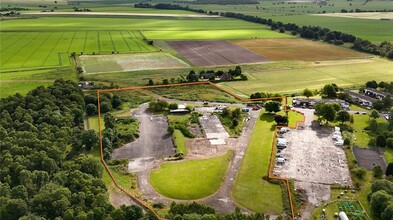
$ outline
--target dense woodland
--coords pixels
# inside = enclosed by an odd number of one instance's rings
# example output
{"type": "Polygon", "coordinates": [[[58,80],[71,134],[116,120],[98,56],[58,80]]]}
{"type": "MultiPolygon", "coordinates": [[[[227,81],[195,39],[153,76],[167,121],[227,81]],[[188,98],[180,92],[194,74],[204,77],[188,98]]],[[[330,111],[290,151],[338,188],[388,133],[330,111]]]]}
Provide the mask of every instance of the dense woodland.
{"type": "Polygon", "coordinates": [[[139,219],[144,217],[141,208],[135,206],[123,207],[117,210],[109,203],[105,184],[101,179],[103,169],[98,160],[83,153],[94,147],[89,145],[91,136],[96,137],[95,132],[83,131],[84,96],[79,87],[74,82],[58,80],[49,88],[39,87],[31,91],[24,97],[18,94],[0,100],[0,115],[1,120],[0,129],[1,146],[0,157],[1,164],[0,183],[0,215],[1,219],[74,219],[139,219]]]}
{"type": "Polygon", "coordinates": [[[294,23],[289,23],[285,24],[279,21],[274,21],[271,19],[260,18],[260,17],[231,12],[221,12],[205,11],[201,9],[192,9],[186,6],[167,4],[159,4],[153,5],[146,3],[141,3],[139,4],[135,4],[135,7],[145,8],[168,9],[184,10],[207,14],[225,16],[223,17],[235,18],[251,22],[270,26],[272,30],[277,30],[282,33],[289,32],[293,35],[298,35],[303,38],[318,40],[322,40],[325,42],[337,45],[342,45],[345,43],[349,43],[354,44],[352,48],[356,50],[386,57],[392,59],[393,57],[393,43],[385,41],[379,44],[375,44],[366,39],[357,38],[356,36],[338,31],[332,30],[318,26],[300,26],[294,23]]]}

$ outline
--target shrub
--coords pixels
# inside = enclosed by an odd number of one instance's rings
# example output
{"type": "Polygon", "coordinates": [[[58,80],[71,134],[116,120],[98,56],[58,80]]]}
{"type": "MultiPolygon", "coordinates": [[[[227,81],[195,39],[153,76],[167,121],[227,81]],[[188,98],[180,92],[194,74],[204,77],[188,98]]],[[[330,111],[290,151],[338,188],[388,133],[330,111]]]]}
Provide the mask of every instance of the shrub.
{"type": "Polygon", "coordinates": [[[178,125],[175,125],[175,129],[176,129],[180,130],[182,134],[186,137],[190,138],[194,138],[195,136],[194,134],[190,132],[188,128],[184,125],[180,124],[176,124],[178,125]]]}
{"type": "Polygon", "coordinates": [[[377,146],[376,145],[376,139],[374,138],[370,138],[369,143],[368,141],[368,146],[373,147],[377,146]]]}
{"type": "Polygon", "coordinates": [[[344,141],[344,145],[350,145],[351,144],[351,140],[349,138],[345,138],[344,141]]]}
{"type": "Polygon", "coordinates": [[[388,138],[386,141],[386,146],[390,148],[393,148],[393,138],[388,138]]]}
{"type": "Polygon", "coordinates": [[[376,145],[380,147],[385,147],[386,145],[386,137],[382,135],[379,135],[376,140],[376,145]]]}

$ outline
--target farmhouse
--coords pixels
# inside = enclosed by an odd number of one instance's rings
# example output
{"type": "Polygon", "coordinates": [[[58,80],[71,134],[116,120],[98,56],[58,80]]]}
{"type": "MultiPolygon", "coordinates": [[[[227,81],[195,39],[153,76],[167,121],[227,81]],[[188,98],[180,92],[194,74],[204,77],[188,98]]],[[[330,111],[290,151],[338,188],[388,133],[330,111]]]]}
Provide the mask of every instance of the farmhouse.
{"type": "Polygon", "coordinates": [[[343,91],[350,96],[351,96],[354,102],[358,103],[363,106],[368,107],[372,107],[373,103],[374,102],[377,100],[370,97],[363,94],[362,94],[348,90],[343,91]]]}

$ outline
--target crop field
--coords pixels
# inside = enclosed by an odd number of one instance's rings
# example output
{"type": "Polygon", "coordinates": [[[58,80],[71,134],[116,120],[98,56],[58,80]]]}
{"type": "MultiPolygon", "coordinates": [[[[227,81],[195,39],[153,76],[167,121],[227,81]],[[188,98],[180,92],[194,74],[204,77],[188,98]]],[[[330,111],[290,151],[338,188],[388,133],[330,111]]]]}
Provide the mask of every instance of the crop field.
{"type": "Polygon", "coordinates": [[[153,53],[146,53],[126,54],[104,55],[90,55],[86,56],[84,55],[79,57],[80,60],[86,74],[92,74],[110,72],[132,71],[141,70],[164,69],[182,68],[190,66],[183,61],[169,54],[161,52],[155,52],[153,53]]]}
{"type": "Polygon", "coordinates": [[[152,46],[147,45],[142,39],[140,32],[126,31],[85,31],[83,32],[0,32],[0,37],[2,41],[0,48],[2,58],[1,61],[2,70],[9,69],[31,68],[50,67],[67,66],[71,65],[69,57],[72,52],[88,54],[97,53],[111,53],[112,51],[124,53],[125,52],[139,52],[154,51],[157,49],[152,46]]]}
{"type": "Polygon", "coordinates": [[[1,31],[75,31],[75,29],[86,31],[101,31],[99,30],[111,31],[115,30],[120,31],[128,30],[129,31],[158,31],[156,30],[165,31],[185,31],[218,30],[230,30],[235,33],[238,30],[257,30],[261,29],[266,30],[270,30],[269,27],[236,19],[225,18],[221,17],[205,18],[159,18],[155,17],[131,18],[109,18],[95,17],[43,17],[35,19],[14,19],[1,21],[1,31]]]}
{"type": "Polygon", "coordinates": [[[155,190],[166,197],[183,200],[191,200],[203,198],[215,192],[220,186],[229,163],[232,152],[228,152],[227,154],[217,157],[198,160],[190,160],[186,161],[165,163],[161,165],[159,169],[153,170],[150,177],[150,181],[155,190]]]}
{"type": "Polygon", "coordinates": [[[359,57],[364,57],[369,55],[342,47],[335,46],[330,44],[315,41],[300,39],[256,39],[254,40],[244,40],[230,41],[233,43],[240,46],[247,48],[247,49],[266,57],[272,60],[310,60],[331,59],[335,59],[359,57]]]}
{"type": "Polygon", "coordinates": [[[331,83],[335,83],[340,86],[345,87],[349,87],[357,85],[361,85],[370,80],[382,81],[393,78],[393,63],[387,60],[379,58],[364,59],[329,61],[302,63],[296,66],[296,64],[285,62],[274,64],[268,64],[267,68],[263,68],[264,64],[249,69],[243,68],[249,77],[249,81],[243,81],[219,83],[219,85],[236,92],[249,95],[257,91],[264,92],[291,94],[300,92],[306,88],[313,89],[320,89],[326,84],[331,83]],[[279,68],[275,68],[276,64],[279,68]]]}
{"type": "Polygon", "coordinates": [[[282,194],[280,185],[270,183],[262,178],[264,177],[268,172],[272,140],[273,142],[274,120],[273,115],[262,111],[260,115],[260,120],[257,121],[247,149],[237,175],[234,186],[232,190],[232,194],[236,202],[245,207],[254,211],[269,214],[278,214],[282,212],[283,207],[282,194]]]}
{"type": "Polygon", "coordinates": [[[180,54],[187,59],[193,64],[197,66],[208,66],[231,65],[245,63],[256,63],[269,61],[268,59],[241,47],[230,43],[226,41],[170,41],[169,44],[171,46],[180,54]]]}

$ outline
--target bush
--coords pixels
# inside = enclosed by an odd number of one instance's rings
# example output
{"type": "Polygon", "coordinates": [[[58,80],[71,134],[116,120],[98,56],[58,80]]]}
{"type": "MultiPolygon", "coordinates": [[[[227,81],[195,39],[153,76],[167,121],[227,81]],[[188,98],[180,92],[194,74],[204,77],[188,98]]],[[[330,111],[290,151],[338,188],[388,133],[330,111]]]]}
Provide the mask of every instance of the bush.
{"type": "Polygon", "coordinates": [[[344,141],[344,145],[350,145],[351,144],[351,140],[349,138],[345,138],[344,141]]]}
{"type": "Polygon", "coordinates": [[[386,146],[390,148],[393,148],[393,138],[388,138],[386,141],[386,146]]]}
{"type": "Polygon", "coordinates": [[[180,124],[176,124],[178,125],[175,125],[175,129],[176,129],[180,130],[183,135],[188,138],[194,138],[195,136],[194,134],[190,132],[188,128],[184,125],[180,124]]]}
{"type": "Polygon", "coordinates": [[[370,138],[369,143],[368,141],[368,146],[373,147],[377,146],[376,145],[376,139],[374,138],[370,138]]]}
{"type": "Polygon", "coordinates": [[[377,178],[381,178],[383,174],[383,171],[381,167],[379,166],[375,166],[373,169],[374,177],[377,178]]]}
{"type": "Polygon", "coordinates": [[[352,170],[353,175],[359,179],[363,179],[367,172],[364,168],[357,168],[352,170]]]}
{"type": "Polygon", "coordinates": [[[380,147],[386,147],[386,137],[382,135],[379,135],[376,140],[376,145],[380,147]]]}

